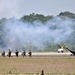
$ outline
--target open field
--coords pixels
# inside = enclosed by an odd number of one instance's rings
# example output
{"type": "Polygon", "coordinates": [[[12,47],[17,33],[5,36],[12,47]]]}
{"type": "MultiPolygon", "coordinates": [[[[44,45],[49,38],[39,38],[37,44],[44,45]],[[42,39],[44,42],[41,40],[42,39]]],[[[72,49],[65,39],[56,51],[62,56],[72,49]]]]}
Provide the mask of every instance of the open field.
{"type": "Polygon", "coordinates": [[[45,73],[71,73],[75,74],[75,56],[70,56],[70,53],[63,53],[57,54],[59,53],[54,54],[56,53],[52,54],[44,54],[36,53],[38,54],[33,53],[33,56],[31,58],[29,57],[28,56],[23,58],[24,57],[19,56],[18,58],[16,57],[9,57],[11,58],[7,57],[0,57],[0,73],[9,73],[11,71],[13,73],[40,73],[42,69],[43,70],[44,70],[45,73]]]}

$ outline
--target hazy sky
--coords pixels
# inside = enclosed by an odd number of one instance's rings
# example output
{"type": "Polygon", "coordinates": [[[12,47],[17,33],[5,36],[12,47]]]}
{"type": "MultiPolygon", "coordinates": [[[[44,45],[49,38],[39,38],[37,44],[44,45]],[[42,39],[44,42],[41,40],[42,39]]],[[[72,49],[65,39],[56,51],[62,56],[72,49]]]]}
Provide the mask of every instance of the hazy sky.
{"type": "Polygon", "coordinates": [[[46,15],[54,15],[55,16],[59,14],[60,12],[69,11],[73,13],[75,13],[75,0],[0,0],[0,18],[6,17],[7,18],[13,17],[13,16],[17,18],[19,18],[23,16],[23,15],[27,15],[33,13],[41,14],[46,15]]]}

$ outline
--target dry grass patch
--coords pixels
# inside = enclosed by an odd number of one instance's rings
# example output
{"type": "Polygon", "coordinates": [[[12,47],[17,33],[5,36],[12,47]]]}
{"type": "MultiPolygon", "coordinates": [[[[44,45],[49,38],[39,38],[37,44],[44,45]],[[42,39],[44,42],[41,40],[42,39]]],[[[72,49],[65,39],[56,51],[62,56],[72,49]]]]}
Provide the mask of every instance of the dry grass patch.
{"type": "Polygon", "coordinates": [[[37,73],[42,71],[40,70],[43,70],[47,73],[75,73],[75,58],[58,58],[60,57],[52,58],[54,57],[48,58],[50,57],[46,58],[40,57],[42,58],[38,57],[39,58],[35,57],[29,58],[24,58],[18,57],[20,58],[15,58],[11,57],[13,58],[9,58],[5,57],[7,58],[0,58],[0,73],[8,73],[10,71],[13,73],[37,73]]]}

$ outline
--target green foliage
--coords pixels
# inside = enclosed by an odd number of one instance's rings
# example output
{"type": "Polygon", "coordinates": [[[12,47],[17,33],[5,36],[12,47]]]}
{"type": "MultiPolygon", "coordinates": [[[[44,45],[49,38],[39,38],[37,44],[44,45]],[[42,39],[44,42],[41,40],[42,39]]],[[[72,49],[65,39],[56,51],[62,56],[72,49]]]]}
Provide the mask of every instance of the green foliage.
{"type": "Polygon", "coordinates": [[[38,20],[42,22],[44,22],[48,21],[48,20],[53,18],[53,16],[45,16],[41,14],[35,14],[33,13],[29,15],[26,15],[20,18],[22,19],[19,19],[25,22],[27,21],[28,22],[32,22],[38,20]]]}
{"type": "Polygon", "coordinates": [[[66,17],[69,18],[75,18],[75,14],[68,11],[63,12],[59,13],[59,15],[58,16],[66,18],[66,17]]]}

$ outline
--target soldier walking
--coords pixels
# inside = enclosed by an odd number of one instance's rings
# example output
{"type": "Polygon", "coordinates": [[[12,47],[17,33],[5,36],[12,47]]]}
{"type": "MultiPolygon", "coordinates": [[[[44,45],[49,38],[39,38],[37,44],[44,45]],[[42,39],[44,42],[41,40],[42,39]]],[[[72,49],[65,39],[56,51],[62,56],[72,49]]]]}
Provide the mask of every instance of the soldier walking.
{"type": "Polygon", "coordinates": [[[22,55],[24,58],[26,55],[26,54],[25,50],[23,50],[22,55]]]}
{"type": "Polygon", "coordinates": [[[33,56],[32,55],[32,53],[30,49],[28,55],[29,53],[29,57],[33,56]]]}
{"type": "Polygon", "coordinates": [[[17,58],[19,53],[18,50],[15,51],[16,56],[17,58]]]}
{"type": "Polygon", "coordinates": [[[5,51],[3,50],[1,54],[1,56],[5,57],[5,51]]]}
{"type": "Polygon", "coordinates": [[[9,48],[8,55],[6,56],[11,57],[11,50],[9,48]]]}

